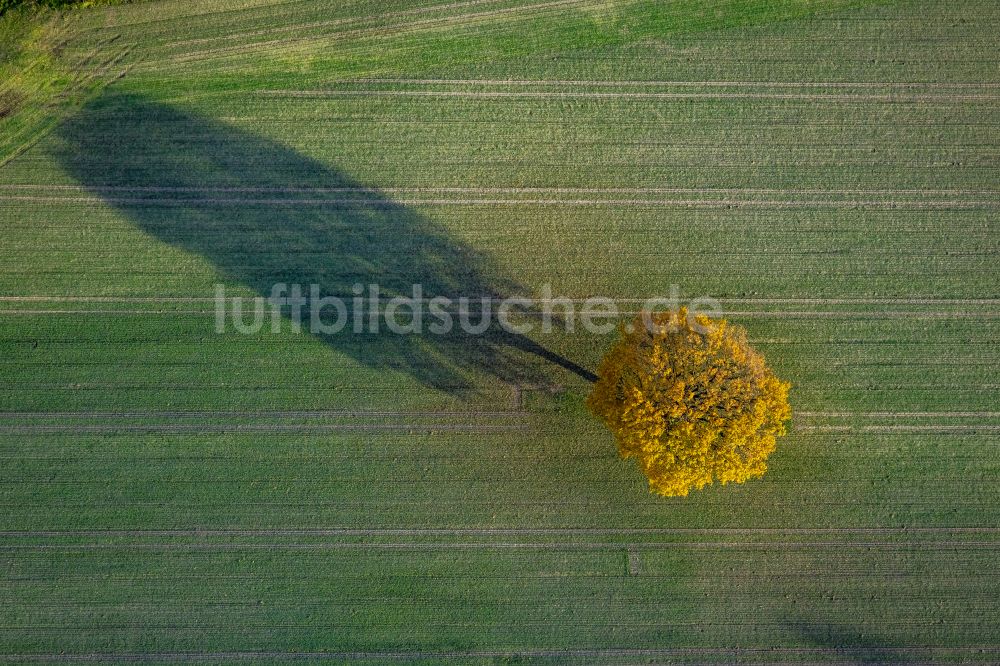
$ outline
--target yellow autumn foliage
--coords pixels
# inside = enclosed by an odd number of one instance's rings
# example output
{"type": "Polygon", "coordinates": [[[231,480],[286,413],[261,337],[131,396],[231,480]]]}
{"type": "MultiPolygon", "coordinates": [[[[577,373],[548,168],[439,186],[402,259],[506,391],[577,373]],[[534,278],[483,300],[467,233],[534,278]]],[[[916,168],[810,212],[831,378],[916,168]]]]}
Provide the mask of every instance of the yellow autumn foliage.
{"type": "Polygon", "coordinates": [[[635,458],[649,480],[651,491],[666,496],[683,496],[714,481],[738,483],[764,475],[767,457],[775,450],[776,438],[784,434],[791,412],[788,400],[790,384],[779,380],[748,342],[744,328],[702,316],[689,318],[686,308],[677,312],[641,313],[631,325],[621,327],[621,337],[604,358],[598,370],[599,377],[587,402],[589,409],[606,423],[615,435],[623,458],[635,458]]]}

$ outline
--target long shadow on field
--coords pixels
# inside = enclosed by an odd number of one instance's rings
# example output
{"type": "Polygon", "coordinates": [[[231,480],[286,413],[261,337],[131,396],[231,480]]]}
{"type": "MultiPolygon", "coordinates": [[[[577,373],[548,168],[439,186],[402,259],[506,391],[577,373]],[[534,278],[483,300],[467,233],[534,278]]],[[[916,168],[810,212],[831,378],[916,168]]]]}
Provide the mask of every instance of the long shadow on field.
{"type": "Polygon", "coordinates": [[[864,631],[851,629],[834,623],[823,625],[822,623],[792,625],[810,644],[823,651],[827,659],[832,655],[848,659],[850,663],[861,664],[903,664],[912,662],[912,656],[888,644],[878,642],[872,627],[866,627],[864,631]]]}
{"type": "MultiPolygon", "coordinates": [[[[414,283],[422,285],[424,298],[444,297],[495,298],[527,293],[514,280],[502,279],[489,257],[452,238],[430,220],[335,169],[251,133],[134,96],[108,95],[92,103],[61,127],[63,166],[84,186],[127,214],[142,230],[163,241],[209,258],[230,281],[241,284],[268,298],[275,283],[318,285],[323,296],[340,296],[350,304],[354,285],[379,284],[382,298],[411,295],[414,283]]],[[[354,333],[350,322],[342,332],[320,335],[329,345],[369,366],[391,368],[408,372],[425,385],[451,392],[469,388],[468,373],[485,373],[513,383],[548,384],[553,363],[590,380],[594,375],[522,335],[505,332],[494,325],[482,336],[462,332],[456,318],[451,334],[395,334],[387,331],[354,333]]],[[[323,311],[328,324],[337,313],[329,307],[323,311]]],[[[471,308],[471,323],[479,322],[478,307],[471,308]]],[[[252,321],[252,312],[246,312],[243,320],[252,321]]]]}

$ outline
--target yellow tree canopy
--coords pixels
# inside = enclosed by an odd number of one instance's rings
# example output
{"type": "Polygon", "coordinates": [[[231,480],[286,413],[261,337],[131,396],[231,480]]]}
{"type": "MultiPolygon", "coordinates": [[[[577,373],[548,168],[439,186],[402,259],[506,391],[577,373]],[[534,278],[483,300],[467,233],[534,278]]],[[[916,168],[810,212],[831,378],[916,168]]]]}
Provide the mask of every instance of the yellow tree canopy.
{"type": "Polygon", "coordinates": [[[691,489],[699,489],[713,481],[738,483],[764,475],[767,457],[774,451],[777,437],[783,435],[791,412],[788,400],[790,384],[779,380],[766,364],[762,356],[749,345],[744,328],[702,316],[689,318],[685,307],[678,312],[645,313],[638,316],[633,324],[621,328],[621,337],[604,358],[597,373],[599,377],[587,402],[589,409],[607,423],[617,439],[622,457],[635,459],[649,479],[651,491],[667,496],[686,496],[691,489]]]}

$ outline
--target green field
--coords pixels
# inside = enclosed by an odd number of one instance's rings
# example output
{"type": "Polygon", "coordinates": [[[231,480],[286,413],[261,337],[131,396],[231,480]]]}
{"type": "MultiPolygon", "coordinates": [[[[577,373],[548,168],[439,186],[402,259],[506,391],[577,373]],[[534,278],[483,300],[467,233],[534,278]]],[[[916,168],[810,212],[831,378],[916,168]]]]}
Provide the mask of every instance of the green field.
{"type": "Polygon", "coordinates": [[[986,663],[1000,661],[1000,268],[1000,49],[1000,5],[992,1],[732,0],[438,0],[164,0],[60,12],[7,14],[0,28],[0,258],[0,661],[185,662],[324,660],[335,663],[986,663]],[[377,283],[392,294],[421,282],[430,295],[539,296],[543,285],[570,299],[613,297],[624,314],[677,285],[683,298],[713,296],[792,388],[793,421],[763,479],[667,499],[651,495],[634,464],[620,460],[612,436],[583,406],[590,385],[573,367],[594,370],[613,337],[562,328],[523,339],[334,334],[214,332],[214,290],[264,297],[276,282],[319,284],[327,294],[349,295],[353,284],[377,283]]]}

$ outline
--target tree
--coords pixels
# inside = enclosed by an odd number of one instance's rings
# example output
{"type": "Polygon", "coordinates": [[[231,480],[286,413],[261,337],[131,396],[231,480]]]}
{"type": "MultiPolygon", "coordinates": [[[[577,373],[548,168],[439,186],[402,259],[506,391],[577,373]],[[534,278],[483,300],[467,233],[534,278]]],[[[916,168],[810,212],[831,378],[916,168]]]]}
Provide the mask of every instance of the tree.
{"type": "Polygon", "coordinates": [[[604,358],[587,405],[614,432],[622,458],[635,458],[649,479],[650,491],[666,496],[683,496],[714,481],[738,483],[764,475],[767,461],[791,414],[788,398],[790,384],[779,380],[748,342],[744,328],[702,316],[690,317],[685,307],[676,312],[642,313],[633,323],[620,329],[621,337],[604,358]]]}

